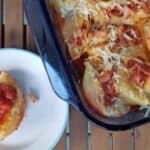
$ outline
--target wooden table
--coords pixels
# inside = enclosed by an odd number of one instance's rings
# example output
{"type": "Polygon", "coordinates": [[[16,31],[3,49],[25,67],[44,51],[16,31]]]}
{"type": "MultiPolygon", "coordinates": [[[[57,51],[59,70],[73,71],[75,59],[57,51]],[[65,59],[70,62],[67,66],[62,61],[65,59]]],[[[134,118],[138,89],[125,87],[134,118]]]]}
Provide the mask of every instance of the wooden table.
{"type": "MultiPolygon", "coordinates": [[[[67,128],[63,136],[57,145],[55,150],[113,150],[150,150],[150,124],[145,125],[134,129],[123,132],[112,132],[96,127],[91,123],[79,112],[70,107],[70,115],[67,128]]],[[[25,20],[23,9],[23,0],[0,0],[0,47],[10,47],[23,48],[31,50],[37,52],[29,27],[25,20]]]]}

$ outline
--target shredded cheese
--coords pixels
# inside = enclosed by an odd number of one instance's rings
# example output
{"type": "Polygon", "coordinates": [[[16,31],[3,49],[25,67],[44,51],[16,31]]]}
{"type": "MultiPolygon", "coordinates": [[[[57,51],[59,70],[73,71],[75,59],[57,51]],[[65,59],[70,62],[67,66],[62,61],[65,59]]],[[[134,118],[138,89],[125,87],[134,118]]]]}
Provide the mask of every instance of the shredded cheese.
{"type": "Polygon", "coordinates": [[[86,7],[85,1],[83,0],[79,0],[78,4],[74,7],[76,8],[73,8],[72,12],[73,16],[79,16],[83,15],[86,20],[88,20],[88,15],[92,14],[90,15],[94,16],[97,15],[97,11],[91,8],[86,7]]]}
{"type": "Polygon", "coordinates": [[[96,7],[100,9],[109,8],[112,4],[112,2],[101,2],[103,1],[96,3],[96,7]]]}
{"type": "Polygon", "coordinates": [[[110,71],[114,65],[119,66],[120,64],[120,55],[115,53],[113,53],[108,49],[106,49],[106,48],[102,50],[103,49],[97,48],[93,49],[95,50],[99,57],[101,57],[103,61],[103,63],[107,69],[108,68],[110,71]]]}
{"type": "MultiPolygon", "coordinates": [[[[135,52],[136,47],[138,50],[139,46],[135,47],[121,47],[121,53],[120,54],[122,59],[126,59],[126,57],[130,55],[134,50],[135,52]]],[[[137,59],[137,61],[138,61],[138,60],[137,59]]]]}

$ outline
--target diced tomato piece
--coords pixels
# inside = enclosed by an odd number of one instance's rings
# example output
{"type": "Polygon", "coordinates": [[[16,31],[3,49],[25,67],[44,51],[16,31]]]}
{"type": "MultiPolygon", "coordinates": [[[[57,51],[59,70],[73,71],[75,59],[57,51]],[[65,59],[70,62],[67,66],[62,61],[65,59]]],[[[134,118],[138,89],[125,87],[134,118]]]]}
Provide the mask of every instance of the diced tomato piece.
{"type": "MultiPolygon", "coordinates": [[[[118,17],[123,17],[124,15],[123,11],[116,6],[114,8],[110,10],[110,14],[118,17]]],[[[121,7],[121,6],[120,5],[120,7],[121,7]]]]}
{"type": "Polygon", "coordinates": [[[140,66],[142,67],[142,65],[143,65],[145,60],[143,60],[145,59],[140,56],[137,57],[129,60],[127,66],[129,67],[127,68],[134,69],[140,66]]]}
{"type": "Polygon", "coordinates": [[[149,75],[150,75],[150,64],[146,64],[146,63],[142,65],[141,70],[144,74],[149,75]]]}
{"type": "Polygon", "coordinates": [[[131,59],[128,61],[127,67],[128,65],[128,68],[132,68],[136,66],[137,66],[137,62],[135,60],[131,59]]]}
{"type": "Polygon", "coordinates": [[[14,103],[17,97],[17,92],[16,88],[10,85],[5,84],[1,83],[0,86],[0,101],[3,101],[10,104],[10,105],[14,103]]]}
{"type": "Polygon", "coordinates": [[[127,4],[127,5],[132,11],[136,11],[138,6],[138,4],[136,4],[136,3],[132,1],[128,1],[127,4]]]}
{"type": "Polygon", "coordinates": [[[112,97],[118,96],[117,95],[116,90],[114,84],[112,80],[108,81],[110,82],[102,83],[102,87],[106,95],[108,95],[112,97]]]}
{"type": "Polygon", "coordinates": [[[126,24],[122,26],[121,29],[122,30],[120,34],[121,41],[127,41],[125,42],[129,44],[127,45],[136,45],[141,43],[142,41],[142,36],[140,32],[135,26],[131,25],[126,25],[126,24]]]}
{"type": "Polygon", "coordinates": [[[100,77],[101,85],[104,92],[105,105],[108,106],[110,106],[114,103],[113,98],[118,96],[118,94],[115,88],[115,85],[113,80],[112,79],[113,73],[115,70],[116,69],[112,69],[112,71],[106,71],[101,73],[100,77]]]}
{"type": "Polygon", "coordinates": [[[144,58],[140,56],[137,57],[132,59],[130,59],[127,64],[127,65],[129,69],[133,69],[131,71],[131,81],[133,81],[136,85],[143,86],[148,77],[149,75],[150,77],[150,64],[145,62],[144,58]]]}
{"type": "Polygon", "coordinates": [[[125,38],[122,38],[121,36],[117,38],[114,45],[113,44],[112,51],[118,53],[119,53],[121,49],[122,46],[126,46],[124,47],[128,46],[128,44],[126,40],[123,39],[125,38]]]}
{"type": "Polygon", "coordinates": [[[131,75],[131,81],[135,83],[135,84],[139,86],[143,86],[147,78],[147,75],[144,74],[140,69],[141,68],[134,70],[133,71],[131,75]]]}

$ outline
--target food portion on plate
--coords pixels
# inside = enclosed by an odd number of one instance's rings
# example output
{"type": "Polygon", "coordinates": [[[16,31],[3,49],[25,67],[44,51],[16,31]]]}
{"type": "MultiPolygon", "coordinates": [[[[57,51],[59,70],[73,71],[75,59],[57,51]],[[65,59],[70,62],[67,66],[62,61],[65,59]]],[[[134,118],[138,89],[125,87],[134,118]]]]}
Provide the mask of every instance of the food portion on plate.
{"type": "Polygon", "coordinates": [[[22,91],[19,86],[17,82],[9,73],[2,71],[0,73],[0,140],[2,140],[4,139],[14,131],[17,129],[23,117],[25,109],[25,103],[22,91]]]}
{"type": "Polygon", "coordinates": [[[84,102],[98,113],[108,117],[118,117],[132,111],[136,111],[142,107],[150,109],[150,36],[150,0],[80,0],[76,1],[72,0],[50,0],[50,8],[56,17],[57,23],[61,30],[69,51],[71,58],[71,60],[74,64],[79,76],[79,82],[85,97],[84,102]]]}

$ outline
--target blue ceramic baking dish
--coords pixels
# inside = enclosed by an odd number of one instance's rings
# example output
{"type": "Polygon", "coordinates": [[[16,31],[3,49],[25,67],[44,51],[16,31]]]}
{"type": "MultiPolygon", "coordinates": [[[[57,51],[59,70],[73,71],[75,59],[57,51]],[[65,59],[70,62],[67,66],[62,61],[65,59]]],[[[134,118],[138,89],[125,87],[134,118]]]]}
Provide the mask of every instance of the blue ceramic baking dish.
{"type": "Polygon", "coordinates": [[[69,55],[67,52],[67,47],[65,43],[62,38],[61,33],[55,23],[55,17],[51,14],[49,5],[47,0],[24,0],[25,13],[29,24],[34,37],[35,42],[44,65],[46,70],[51,84],[56,94],[60,97],[67,102],[71,104],[77,109],[83,112],[86,117],[95,123],[99,126],[103,127],[109,130],[125,130],[150,122],[150,113],[148,117],[143,117],[146,111],[145,109],[134,112],[128,113],[128,114],[118,118],[109,118],[102,116],[100,116],[92,112],[83,102],[83,97],[82,93],[78,84],[77,85],[76,73],[71,62],[67,62],[69,55]]]}

